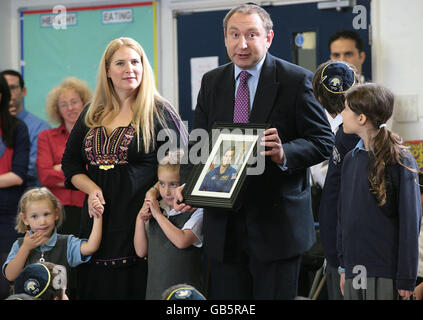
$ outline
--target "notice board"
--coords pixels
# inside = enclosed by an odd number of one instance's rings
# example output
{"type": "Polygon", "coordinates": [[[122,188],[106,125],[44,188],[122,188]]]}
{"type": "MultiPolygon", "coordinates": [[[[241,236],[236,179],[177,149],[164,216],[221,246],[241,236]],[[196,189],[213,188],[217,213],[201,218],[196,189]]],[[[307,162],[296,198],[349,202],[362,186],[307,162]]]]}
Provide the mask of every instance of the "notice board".
{"type": "Polygon", "coordinates": [[[48,92],[60,83],[66,77],[73,76],[86,81],[94,92],[99,62],[106,47],[111,40],[121,37],[131,37],[141,44],[153,69],[157,73],[156,5],[154,1],[137,3],[80,7],[68,7],[58,6],[44,10],[20,9],[21,35],[21,72],[24,78],[27,92],[24,103],[27,110],[46,120],[45,105],[48,92]]]}

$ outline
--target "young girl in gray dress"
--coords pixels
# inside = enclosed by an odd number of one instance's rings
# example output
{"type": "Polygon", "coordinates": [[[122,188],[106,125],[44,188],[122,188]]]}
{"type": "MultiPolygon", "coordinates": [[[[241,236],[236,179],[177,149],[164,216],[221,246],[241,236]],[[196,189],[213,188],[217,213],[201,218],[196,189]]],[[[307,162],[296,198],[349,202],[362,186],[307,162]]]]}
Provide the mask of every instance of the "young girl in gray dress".
{"type": "Polygon", "coordinates": [[[180,182],[180,152],[172,153],[160,160],[157,173],[159,192],[162,199],[158,201],[145,200],[147,204],[148,215],[141,210],[137,217],[134,238],[134,246],[138,257],[148,257],[148,274],[146,294],[146,300],[160,300],[164,291],[171,286],[182,283],[191,285],[201,290],[202,284],[201,272],[202,242],[203,237],[202,232],[203,209],[198,209],[193,212],[180,213],[174,210],[173,206],[175,195],[175,191],[180,182]]]}

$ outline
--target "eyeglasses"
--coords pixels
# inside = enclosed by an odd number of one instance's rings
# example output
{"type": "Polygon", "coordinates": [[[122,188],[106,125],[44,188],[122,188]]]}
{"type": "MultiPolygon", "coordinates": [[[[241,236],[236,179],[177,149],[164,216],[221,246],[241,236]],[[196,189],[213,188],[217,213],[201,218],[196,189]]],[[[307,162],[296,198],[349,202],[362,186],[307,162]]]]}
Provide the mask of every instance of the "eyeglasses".
{"type": "Polygon", "coordinates": [[[81,100],[73,100],[69,102],[71,103],[70,104],[66,103],[62,103],[58,104],[59,108],[61,109],[65,109],[71,106],[73,107],[80,104],[81,102],[82,104],[81,100]]]}
{"type": "Polygon", "coordinates": [[[10,91],[15,91],[21,88],[19,85],[10,85],[9,88],[10,91]]]}

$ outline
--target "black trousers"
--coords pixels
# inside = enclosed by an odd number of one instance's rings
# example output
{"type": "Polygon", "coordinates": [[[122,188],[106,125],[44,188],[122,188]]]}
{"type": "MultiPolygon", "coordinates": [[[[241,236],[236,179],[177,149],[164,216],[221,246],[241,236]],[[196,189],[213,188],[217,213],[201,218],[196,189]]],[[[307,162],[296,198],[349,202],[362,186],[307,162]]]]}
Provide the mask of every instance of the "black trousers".
{"type": "Polygon", "coordinates": [[[209,281],[208,299],[260,300],[289,300],[293,299],[297,296],[299,275],[301,260],[301,255],[287,259],[283,259],[269,262],[264,262],[256,258],[249,246],[248,233],[243,214],[239,214],[228,217],[226,239],[227,243],[225,250],[223,262],[210,258],[209,271],[210,276],[209,281]]]}
{"type": "Polygon", "coordinates": [[[206,254],[209,258],[209,282],[208,299],[241,300],[292,300],[297,296],[298,290],[298,283],[301,260],[301,255],[296,256],[286,259],[282,259],[269,262],[264,262],[256,258],[249,245],[248,230],[245,220],[245,214],[242,212],[228,216],[226,228],[224,256],[223,261],[214,259],[208,253],[208,244],[205,242],[205,250],[206,254]]]}
{"type": "Polygon", "coordinates": [[[210,258],[210,280],[209,299],[252,300],[293,300],[297,295],[299,271],[300,270],[301,256],[297,256],[289,259],[280,260],[269,262],[262,262],[252,257],[248,257],[248,259],[238,263],[230,262],[223,263],[210,258]]]}

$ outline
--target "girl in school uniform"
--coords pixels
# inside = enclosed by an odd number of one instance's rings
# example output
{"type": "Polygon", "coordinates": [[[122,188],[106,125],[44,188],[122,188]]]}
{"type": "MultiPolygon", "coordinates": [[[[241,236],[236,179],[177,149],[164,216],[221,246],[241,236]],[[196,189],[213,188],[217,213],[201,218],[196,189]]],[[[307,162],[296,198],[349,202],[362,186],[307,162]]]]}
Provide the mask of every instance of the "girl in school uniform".
{"type": "Polygon", "coordinates": [[[182,283],[191,285],[198,289],[202,287],[201,261],[202,255],[202,231],[203,209],[199,208],[192,212],[179,212],[173,209],[176,188],[179,187],[180,179],[180,153],[171,153],[159,162],[157,174],[158,178],[158,187],[161,198],[160,202],[147,200],[146,210],[141,210],[137,217],[134,238],[134,246],[138,257],[148,257],[148,274],[146,296],[146,300],[158,300],[162,299],[163,292],[170,287],[182,283]]]}
{"type": "Polygon", "coordinates": [[[418,255],[418,241],[421,217],[421,206],[419,186],[417,177],[418,169],[415,159],[402,143],[400,137],[389,130],[385,124],[393,113],[394,95],[387,89],[377,84],[369,83],[353,87],[346,95],[345,108],[342,112],[344,133],[355,133],[361,138],[356,147],[345,156],[341,175],[341,186],[338,210],[337,246],[340,265],[340,287],[345,299],[373,300],[400,299],[409,299],[414,289],[417,275],[418,255]]]}
{"type": "MultiPolygon", "coordinates": [[[[9,254],[2,268],[3,274],[9,281],[13,282],[25,266],[34,263],[46,261],[62,265],[66,268],[68,275],[72,268],[89,261],[92,254],[96,252],[100,246],[102,235],[102,216],[94,218],[93,226],[88,240],[78,238],[72,235],[63,235],[57,233],[57,229],[61,226],[63,219],[63,211],[62,206],[56,197],[45,187],[30,189],[23,194],[19,202],[15,229],[20,233],[25,233],[24,237],[18,238],[13,244],[9,254]]],[[[68,288],[75,294],[76,283],[69,283],[68,288]]]]}

